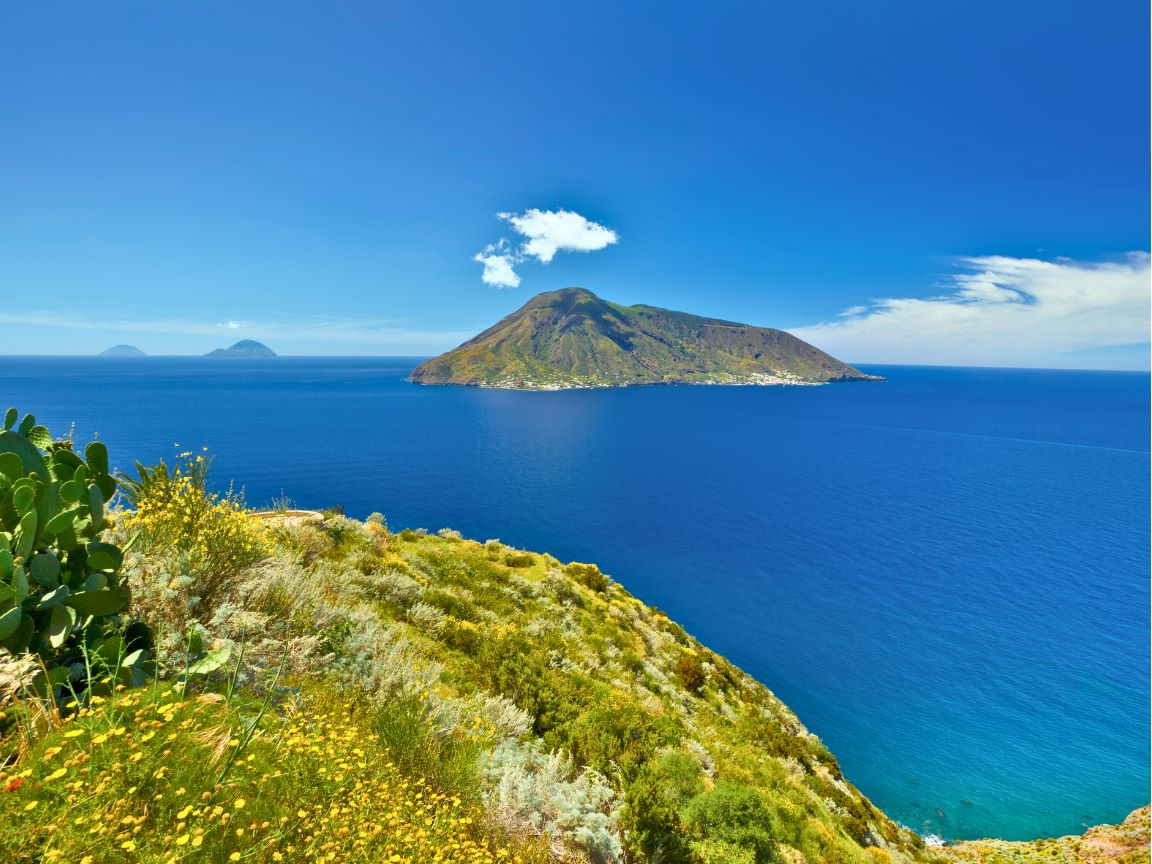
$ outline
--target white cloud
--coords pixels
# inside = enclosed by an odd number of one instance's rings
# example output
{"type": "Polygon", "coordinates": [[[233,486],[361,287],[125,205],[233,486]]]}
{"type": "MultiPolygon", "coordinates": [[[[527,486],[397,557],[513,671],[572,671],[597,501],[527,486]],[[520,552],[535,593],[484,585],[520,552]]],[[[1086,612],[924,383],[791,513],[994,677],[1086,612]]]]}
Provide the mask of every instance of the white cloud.
{"type": "Polygon", "coordinates": [[[901,298],[875,300],[870,306],[849,308],[835,320],[789,331],[836,356],[857,362],[983,365],[1044,365],[1060,354],[1142,344],[1149,341],[1150,289],[1149,253],[1138,252],[1119,262],[1090,263],[1059,259],[1052,261],[994,256],[963,258],[957,262],[963,271],[948,278],[944,295],[921,299],[901,298]]]}
{"type": "Polygon", "coordinates": [[[498,217],[508,222],[516,232],[529,239],[520,248],[520,253],[527,257],[533,257],[545,264],[550,263],[558,251],[579,252],[597,251],[618,242],[619,238],[615,231],[589,220],[577,213],[565,210],[545,211],[533,208],[526,211],[522,214],[500,213],[498,217]]]}
{"type": "Polygon", "coordinates": [[[521,259],[509,249],[507,241],[502,239],[498,243],[487,246],[484,251],[473,256],[473,260],[483,265],[482,280],[485,284],[500,288],[514,288],[519,286],[521,279],[513,268],[521,259]]]}
{"type": "Polygon", "coordinates": [[[548,211],[532,208],[521,214],[508,212],[498,213],[497,217],[507,222],[515,232],[526,239],[515,248],[504,238],[473,256],[473,260],[483,265],[482,281],[486,284],[501,288],[519,287],[521,278],[514,268],[532,258],[544,264],[550,263],[558,252],[590,252],[600,250],[619,241],[618,233],[573,211],[562,210],[548,211]]]}
{"type": "Polygon", "coordinates": [[[218,327],[231,330],[237,330],[249,326],[245,323],[233,320],[230,320],[216,324],[218,327]]]}

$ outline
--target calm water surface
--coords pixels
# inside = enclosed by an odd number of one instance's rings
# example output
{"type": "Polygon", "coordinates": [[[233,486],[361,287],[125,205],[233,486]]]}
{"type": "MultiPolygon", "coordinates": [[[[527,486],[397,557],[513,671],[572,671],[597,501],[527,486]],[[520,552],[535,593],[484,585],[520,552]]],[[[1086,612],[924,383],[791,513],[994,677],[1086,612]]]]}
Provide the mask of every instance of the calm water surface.
{"type": "Polygon", "coordinates": [[[471,536],[598,562],[635,594],[668,612],[695,635],[769,685],[838,756],[847,775],[886,812],[912,827],[953,838],[1053,836],[1120,818],[1149,799],[1149,728],[1149,377],[1145,374],[869,366],[889,382],[809,388],[665,387],[538,393],[409,386],[410,358],[282,358],[273,361],[0,357],[1,401],[32,411],[55,432],[100,433],[120,466],[172,456],[174,446],[215,450],[217,481],[237,480],[256,504],[283,494],[310,508],[342,503],[354,517],[382,510],[393,527],[456,528],[471,536]]]}

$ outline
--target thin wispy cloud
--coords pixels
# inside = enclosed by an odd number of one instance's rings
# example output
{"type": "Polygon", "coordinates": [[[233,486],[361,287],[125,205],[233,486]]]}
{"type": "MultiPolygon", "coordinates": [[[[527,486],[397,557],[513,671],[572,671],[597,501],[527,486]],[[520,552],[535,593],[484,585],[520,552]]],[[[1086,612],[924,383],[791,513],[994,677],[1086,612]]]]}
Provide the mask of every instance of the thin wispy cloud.
{"type": "Polygon", "coordinates": [[[17,314],[0,313],[0,324],[64,329],[178,336],[202,336],[223,337],[225,332],[243,329],[246,337],[271,341],[330,343],[334,342],[373,345],[443,345],[447,347],[473,335],[467,331],[438,331],[405,327],[402,321],[366,317],[323,316],[290,318],[261,322],[241,322],[234,320],[215,322],[165,318],[145,319],[68,317],[48,312],[32,312],[17,314]]]}
{"type": "Polygon", "coordinates": [[[1080,262],[1066,259],[1046,260],[991,256],[962,258],[956,262],[960,271],[944,281],[942,294],[927,298],[892,298],[875,300],[868,306],[847,309],[834,320],[789,331],[834,355],[858,362],[981,365],[1028,365],[1064,353],[1142,344],[1149,341],[1150,291],[1150,256],[1138,251],[1117,262],[1080,262]]]}
{"type": "Polygon", "coordinates": [[[590,220],[575,212],[564,210],[547,211],[533,208],[521,213],[504,212],[496,214],[498,218],[507,222],[514,231],[524,239],[514,244],[503,238],[473,256],[473,260],[483,265],[481,280],[486,284],[500,288],[513,288],[520,286],[521,278],[514,268],[531,259],[544,264],[550,263],[559,252],[590,252],[600,250],[619,241],[619,235],[613,230],[590,220]]]}

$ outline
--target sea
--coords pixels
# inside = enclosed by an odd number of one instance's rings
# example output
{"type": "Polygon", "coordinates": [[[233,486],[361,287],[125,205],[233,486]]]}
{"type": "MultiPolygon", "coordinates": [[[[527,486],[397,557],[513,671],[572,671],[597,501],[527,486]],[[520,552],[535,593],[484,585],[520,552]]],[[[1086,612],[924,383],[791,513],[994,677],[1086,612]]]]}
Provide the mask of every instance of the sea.
{"type": "Polygon", "coordinates": [[[664,386],[547,392],[416,386],[404,380],[420,358],[282,358],[264,361],[187,358],[2,357],[0,361],[0,401],[32,412],[56,434],[99,435],[121,469],[207,446],[215,455],[214,482],[241,486],[253,506],[287,498],[306,509],[341,505],[351,517],[381,511],[394,529],[452,527],[468,535],[593,563],[774,690],[836,754],[847,777],[889,815],[915,830],[948,838],[1047,838],[1118,820],[1149,800],[1149,375],[1140,373],[925,367],[862,367],[887,381],[809,387],[664,386]]]}

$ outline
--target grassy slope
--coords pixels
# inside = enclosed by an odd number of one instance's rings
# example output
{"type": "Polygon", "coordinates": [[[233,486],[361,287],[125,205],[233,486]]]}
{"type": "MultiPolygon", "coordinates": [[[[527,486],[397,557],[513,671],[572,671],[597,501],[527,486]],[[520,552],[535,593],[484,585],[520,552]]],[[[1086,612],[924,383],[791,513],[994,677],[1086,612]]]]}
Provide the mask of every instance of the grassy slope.
{"type": "MultiPolygon", "coordinates": [[[[402,631],[421,656],[444,665],[439,681],[458,697],[481,692],[509,697],[533,717],[533,731],[549,748],[570,752],[578,763],[604,773],[621,793],[649,774],[660,785],[658,765],[671,753],[683,755],[698,771],[699,792],[728,780],[751,786],[766,800],[770,833],[785,845],[806,854],[781,860],[843,862],[885,860],[865,851],[867,844],[885,847],[899,860],[929,860],[917,836],[893,824],[843,777],[833,756],[768,689],[701,645],[661,613],[643,604],[614,582],[597,591],[579,581],[580,568],[564,567],[550,556],[508,550],[498,545],[404,532],[378,550],[366,550],[353,542],[328,555],[365,571],[361,589],[378,614],[402,631]],[[374,592],[372,574],[403,572],[420,585],[420,599],[398,598],[384,583],[374,592]]],[[[680,807],[682,800],[641,805],[680,807]]]]}
{"type": "Polygon", "coordinates": [[[783,331],[705,318],[648,306],[628,307],[606,301],[583,289],[567,289],[538,295],[517,311],[454,350],[421,364],[411,376],[418,383],[445,383],[520,387],[570,385],[591,386],[668,383],[740,382],[753,380],[756,375],[785,375],[811,382],[863,379],[862,373],[783,331]]]}

